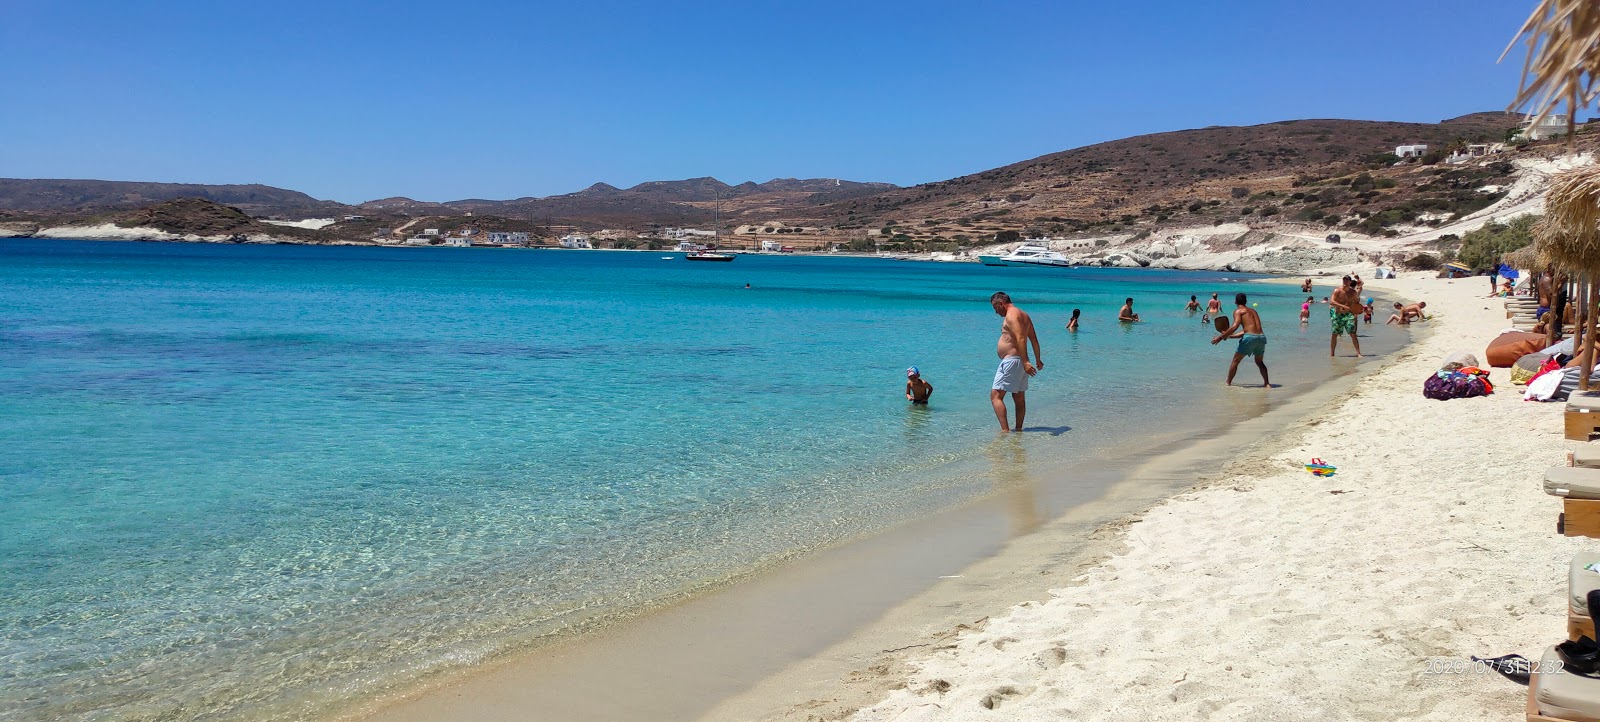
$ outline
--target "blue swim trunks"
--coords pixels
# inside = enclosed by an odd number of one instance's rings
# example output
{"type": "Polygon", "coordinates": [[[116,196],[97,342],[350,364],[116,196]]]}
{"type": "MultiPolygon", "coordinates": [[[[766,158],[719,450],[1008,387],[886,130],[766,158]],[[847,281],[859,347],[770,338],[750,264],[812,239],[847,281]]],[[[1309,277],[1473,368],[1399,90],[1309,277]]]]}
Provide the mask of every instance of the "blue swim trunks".
{"type": "Polygon", "coordinates": [[[1236,352],[1238,355],[1262,357],[1266,349],[1267,340],[1265,334],[1245,334],[1239,340],[1236,352]]]}

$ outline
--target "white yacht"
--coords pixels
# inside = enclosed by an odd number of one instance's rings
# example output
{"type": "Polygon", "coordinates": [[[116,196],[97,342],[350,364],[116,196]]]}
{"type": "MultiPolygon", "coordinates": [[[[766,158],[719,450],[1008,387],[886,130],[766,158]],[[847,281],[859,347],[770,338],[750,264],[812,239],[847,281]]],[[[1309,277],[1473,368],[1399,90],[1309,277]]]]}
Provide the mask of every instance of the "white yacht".
{"type": "Polygon", "coordinates": [[[1064,255],[1050,249],[1042,243],[1034,242],[1026,242],[1005,256],[980,255],[980,261],[986,266],[1022,266],[1035,265],[1068,267],[1072,265],[1064,255]]]}

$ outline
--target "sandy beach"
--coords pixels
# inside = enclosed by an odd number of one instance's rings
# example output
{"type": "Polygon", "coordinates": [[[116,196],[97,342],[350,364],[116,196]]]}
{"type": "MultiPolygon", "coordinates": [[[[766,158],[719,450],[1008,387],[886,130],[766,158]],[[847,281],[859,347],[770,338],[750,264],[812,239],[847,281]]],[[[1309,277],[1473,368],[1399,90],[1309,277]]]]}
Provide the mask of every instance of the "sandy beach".
{"type": "Polygon", "coordinates": [[[1498,393],[1486,398],[1440,402],[1422,397],[1421,383],[1450,351],[1477,353],[1506,325],[1501,300],[1484,298],[1482,279],[1445,280],[1414,275],[1384,283],[1395,297],[1427,300],[1436,314],[1413,343],[1354,389],[1252,447],[1215,477],[1126,521],[1101,528],[1110,555],[1074,576],[1053,579],[1050,593],[957,627],[921,636],[913,649],[859,659],[869,663],[837,682],[832,693],[761,714],[759,697],[780,698],[809,688],[798,668],[788,678],[727,702],[709,718],[901,720],[1070,718],[1167,720],[1486,719],[1519,716],[1525,690],[1478,666],[1445,662],[1516,652],[1531,657],[1564,635],[1565,564],[1588,541],[1558,536],[1553,529],[1559,505],[1539,490],[1540,471],[1575,445],[1561,438],[1560,404],[1525,403],[1502,369],[1493,374],[1498,393]],[[1302,468],[1314,456],[1338,466],[1337,476],[1316,479],[1302,468]]]}

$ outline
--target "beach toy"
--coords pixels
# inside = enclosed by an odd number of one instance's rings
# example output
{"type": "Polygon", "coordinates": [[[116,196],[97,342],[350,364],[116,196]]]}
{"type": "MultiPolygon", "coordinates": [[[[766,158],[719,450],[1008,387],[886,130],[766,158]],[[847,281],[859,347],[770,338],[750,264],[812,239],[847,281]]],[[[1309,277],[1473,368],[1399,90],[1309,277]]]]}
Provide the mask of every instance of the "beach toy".
{"type": "Polygon", "coordinates": [[[1250,305],[1253,307],[1258,307],[1259,305],[1259,303],[1258,302],[1254,302],[1250,305]]]}
{"type": "Polygon", "coordinates": [[[1321,458],[1313,458],[1310,463],[1305,465],[1306,470],[1315,476],[1320,477],[1330,477],[1336,473],[1336,467],[1325,463],[1321,458]]]}

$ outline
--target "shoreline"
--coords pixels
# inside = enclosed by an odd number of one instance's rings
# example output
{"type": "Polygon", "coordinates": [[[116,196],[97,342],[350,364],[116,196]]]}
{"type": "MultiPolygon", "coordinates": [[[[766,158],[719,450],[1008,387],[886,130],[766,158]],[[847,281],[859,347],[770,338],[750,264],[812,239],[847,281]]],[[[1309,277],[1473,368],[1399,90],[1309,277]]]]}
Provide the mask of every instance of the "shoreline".
{"type": "MultiPolygon", "coordinates": [[[[1184,492],[1264,432],[1276,433],[1385,366],[1397,353],[1392,349],[1382,357],[1347,369],[1273,406],[1230,422],[1221,430],[1162,441],[1153,460],[1148,449],[1039,472],[1061,477],[1095,475],[1113,481],[1086,496],[1062,483],[1026,483],[1026,491],[1006,490],[771,569],[758,570],[721,587],[630,618],[610,628],[591,631],[495,660],[398,695],[345,710],[337,719],[389,720],[472,719],[539,719],[762,719],[770,711],[804,707],[809,715],[837,705],[815,703],[846,674],[855,683],[892,676],[859,669],[891,670],[928,641],[922,638],[1004,609],[1023,595],[1039,599],[1049,592],[1048,579],[1093,564],[1111,552],[1109,530],[1121,529],[1164,500],[1184,492]],[[871,664],[881,649],[910,648],[871,664]],[[764,649],[752,658],[737,647],[764,649]],[[826,618],[807,622],[806,613],[826,618]]],[[[886,688],[866,684],[864,693],[849,698],[857,707],[886,688]]],[[[1233,393],[1260,394],[1260,389],[1240,388],[1233,393]]],[[[1298,283],[1288,278],[1255,282],[1298,283]]]]}
{"type": "Polygon", "coordinates": [[[1494,396],[1440,403],[1420,396],[1421,381],[1446,354],[1463,347],[1475,354],[1506,324],[1500,299],[1485,298],[1471,278],[1459,283],[1409,275],[1369,287],[1430,302],[1439,311],[1413,342],[1326,406],[1258,441],[1216,474],[1128,519],[1102,528],[1104,555],[1053,575],[1044,596],[1016,594],[1000,612],[920,641],[933,644],[879,659],[842,680],[832,676],[801,691],[774,680],[726,702],[704,720],[817,718],[857,720],[953,720],[1006,718],[1269,719],[1491,719],[1521,715],[1526,691],[1465,660],[1514,652],[1536,658],[1546,644],[1564,638],[1566,561],[1589,540],[1557,536],[1552,529],[1559,506],[1538,489],[1538,474],[1574,445],[1561,437],[1560,404],[1523,403],[1505,368],[1493,370],[1494,396]],[[1298,467],[1317,455],[1340,467],[1335,477],[1313,478],[1298,467]],[[1428,664],[1446,658],[1465,673],[1430,674],[1428,664]]]}

